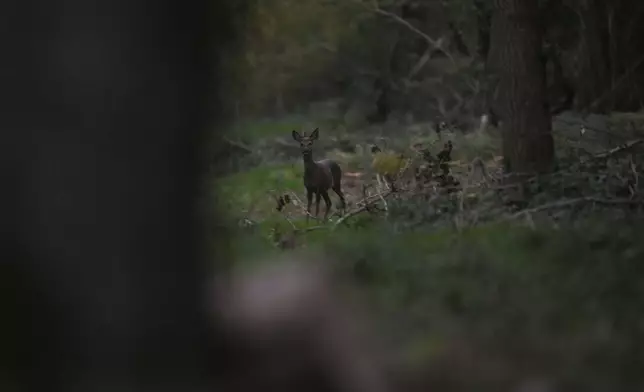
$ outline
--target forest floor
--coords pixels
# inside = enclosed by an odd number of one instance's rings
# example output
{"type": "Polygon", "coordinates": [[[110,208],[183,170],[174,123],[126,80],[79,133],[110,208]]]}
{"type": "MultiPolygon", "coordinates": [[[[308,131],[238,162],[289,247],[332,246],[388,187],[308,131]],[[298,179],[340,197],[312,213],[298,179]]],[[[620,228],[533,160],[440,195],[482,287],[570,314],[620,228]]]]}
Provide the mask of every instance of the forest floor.
{"type": "Polygon", "coordinates": [[[501,174],[500,137],[494,129],[483,132],[444,131],[439,138],[431,124],[390,124],[347,132],[343,126],[326,126],[299,119],[258,122],[238,126],[227,138],[249,151],[231,166],[235,171],[211,181],[220,211],[226,211],[234,238],[229,245],[240,267],[254,264],[270,255],[306,248],[332,255],[334,272],[363,291],[383,334],[396,350],[396,359],[408,371],[419,371],[409,390],[423,390],[427,385],[452,390],[511,390],[530,380],[558,388],[592,391],[615,390],[644,386],[638,363],[644,360],[644,244],[641,240],[644,199],[641,173],[642,114],[620,114],[605,118],[580,119],[570,115],[560,116],[554,123],[558,168],[554,174],[530,180],[519,192],[504,188],[501,174]],[[434,185],[391,193],[376,191],[369,147],[374,142],[384,149],[413,156],[410,146],[419,143],[436,155],[448,139],[455,145],[449,168],[462,187],[450,193],[434,185]],[[343,184],[349,205],[345,213],[335,210],[328,222],[306,220],[299,145],[291,139],[291,129],[311,130],[319,125],[321,131],[314,157],[337,159],[345,171],[343,184]],[[289,195],[288,203],[278,212],[278,198],[289,195]],[[473,161],[482,162],[487,175],[473,161]]]}

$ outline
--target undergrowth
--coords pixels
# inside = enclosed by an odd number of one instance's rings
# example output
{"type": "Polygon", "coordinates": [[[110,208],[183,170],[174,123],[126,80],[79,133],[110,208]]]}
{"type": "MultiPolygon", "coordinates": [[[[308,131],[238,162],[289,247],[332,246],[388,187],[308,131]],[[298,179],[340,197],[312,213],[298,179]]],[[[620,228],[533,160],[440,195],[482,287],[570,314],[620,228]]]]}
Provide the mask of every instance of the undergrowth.
{"type": "MultiPolygon", "coordinates": [[[[458,190],[450,192],[435,181],[393,192],[380,191],[385,202],[372,194],[372,202],[364,202],[363,185],[371,184],[366,149],[357,147],[353,153],[334,155],[345,166],[367,173],[352,187],[348,186],[349,211],[364,210],[348,217],[339,212],[327,223],[304,219],[300,161],[296,158],[250,169],[221,179],[217,184],[222,207],[233,217],[235,238],[232,246],[239,259],[238,268],[246,268],[269,258],[261,257],[299,247],[328,254],[337,277],[363,290],[385,336],[389,338],[407,369],[417,369],[426,384],[446,390],[507,390],[509,379],[538,376],[566,390],[605,391],[644,387],[637,364],[644,362],[644,321],[640,311],[644,306],[644,244],[640,240],[642,212],[641,154],[637,154],[638,145],[602,145],[571,132],[558,132],[558,172],[508,187],[500,168],[498,134],[445,134],[440,140],[425,127],[416,127],[387,140],[388,149],[401,150],[419,141],[436,154],[447,139],[455,143],[449,171],[459,182],[458,190]],[[277,211],[277,197],[291,194],[287,208],[277,211]],[[473,371],[494,362],[495,370],[473,371]],[[485,173],[471,161],[479,157],[485,173]]],[[[347,136],[355,145],[382,144],[384,139],[370,140],[347,136]]],[[[318,157],[332,155],[338,150],[332,146],[325,151],[317,150],[318,157]]]]}

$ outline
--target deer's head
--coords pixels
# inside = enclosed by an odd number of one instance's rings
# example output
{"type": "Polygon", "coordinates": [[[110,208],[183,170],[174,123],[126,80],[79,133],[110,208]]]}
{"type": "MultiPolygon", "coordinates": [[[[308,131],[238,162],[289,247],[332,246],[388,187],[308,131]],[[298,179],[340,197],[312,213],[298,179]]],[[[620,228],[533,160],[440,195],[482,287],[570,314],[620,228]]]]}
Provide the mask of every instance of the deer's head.
{"type": "Polygon", "coordinates": [[[313,147],[314,141],[318,139],[319,133],[319,129],[317,128],[308,135],[304,132],[301,134],[294,130],[292,131],[292,135],[293,139],[299,143],[301,151],[304,157],[307,158],[311,156],[313,147]]]}

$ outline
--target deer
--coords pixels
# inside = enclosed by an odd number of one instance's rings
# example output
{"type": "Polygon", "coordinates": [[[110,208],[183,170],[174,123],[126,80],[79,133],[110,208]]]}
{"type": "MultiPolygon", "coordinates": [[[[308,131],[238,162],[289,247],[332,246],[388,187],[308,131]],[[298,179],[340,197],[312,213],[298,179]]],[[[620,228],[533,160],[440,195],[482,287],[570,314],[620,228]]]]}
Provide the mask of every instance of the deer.
{"type": "Polygon", "coordinates": [[[319,130],[317,127],[309,136],[304,131],[302,135],[293,129],[292,134],[293,139],[299,143],[302,155],[304,167],[303,181],[307,192],[307,222],[311,214],[311,206],[314,193],[316,197],[316,202],[315,217],[318,218],[320,201],[322,197],[326,205],[324,220],[328,218],[329,211],[332,204],[327,190],[332,189],[339,196],[342,208],[346,208],[346,202],[341,187],[342,171],[338,163],[329,159],[325,159],[317,161],[313,160],[313,145],[319,136],[319,130]]]}

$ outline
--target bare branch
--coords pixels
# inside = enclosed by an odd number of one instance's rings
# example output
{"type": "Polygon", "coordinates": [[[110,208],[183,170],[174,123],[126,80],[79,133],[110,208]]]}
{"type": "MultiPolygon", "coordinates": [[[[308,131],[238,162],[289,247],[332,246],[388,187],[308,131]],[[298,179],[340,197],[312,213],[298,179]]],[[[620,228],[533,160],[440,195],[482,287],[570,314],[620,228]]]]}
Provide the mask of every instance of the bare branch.
{"type": "Polygon", "coordinates": [[[407,76],[407,79],[410,80],[423,68],[430,59],[433,47],[429,47],[420,58],[418,61],[411,70],[407,76]]]}
{"type": "MultiPolygon", "coordinates": [[[[365,203],[363,206],[356,209],[346,214],[337,221],[335,223],[330,230],[335,230],[338,226],[350,218],[358,214],[367,210],[375,202],[373,201],[369,202],[365,199],[365,203]]],[[[383,200],[387,197],[394,193],[390,191],[382,195],[380,192],[379,192],[375,200],[376,202],[382,198],[383,200]]]]}
{"type": "Polygon", "coordinates": [[[233,147],[248,153],[252,153],[253,151],[250,147],[240,142],[235,141],[225,136],[223,136],[221,140],[225,143],[233,147]]]}
{"type": "Polygon", "coordinates": [[[609,158],[619,153],[630,149],[644,142],[644,139],[636,139],[627,142],[623,144],[605,152],[595,155],[591,158],[596,159],[602,159],[609,158]]]}
{"type": "MultiPolygon", "coordinates": [[[[446,55],[454,65],[456,62],[451,54],[444,47],[444,39],[442,38],[437,40],[431,37],[413,25],[403,18],[396,14],[382,9],[378,4],[376,0],[370,1],[371,5],[369,7],[364,1],[358,0],[351,0],[354,2],[375,13],[388,18],[400,24],[421,37],[427,42],[431,49],[440,51],[446,55]]],[[[414,69],[419,66],[418,64],[414,69]]],[[[412,73],[418,72],[418,70],[414,72],[412,73]]]]}

